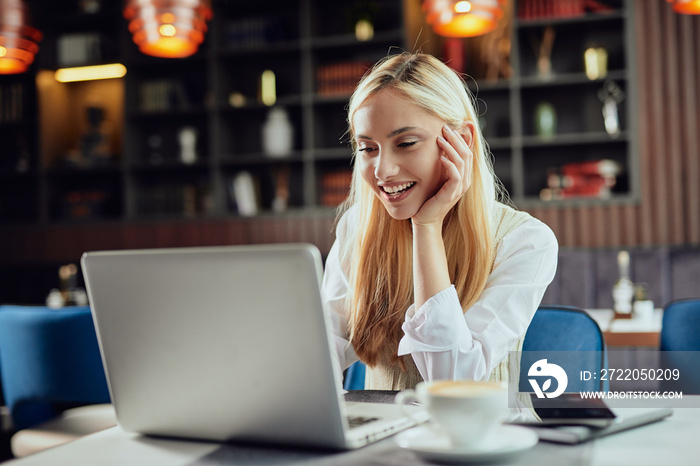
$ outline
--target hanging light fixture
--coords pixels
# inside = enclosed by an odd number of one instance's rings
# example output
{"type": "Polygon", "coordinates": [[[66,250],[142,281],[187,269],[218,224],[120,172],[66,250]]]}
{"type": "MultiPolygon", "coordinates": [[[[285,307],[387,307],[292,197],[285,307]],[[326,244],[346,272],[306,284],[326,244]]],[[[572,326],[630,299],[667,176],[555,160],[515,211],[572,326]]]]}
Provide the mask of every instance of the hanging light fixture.
{"type": "Polygon", "coordinates": [[[672,8],[675,12],[683,14],[690,14],[694,15],[696,14],[700,14],[700,0],[666,0],[672,4],[672,8]]]}
{"type": "Polygon", "coordinates": [[[27,7],[22,0],[2,0],[0,4],[0,74],[15,74],[27,71],[39,49],[38,44],[42,38],[42,33],[38,30],[29,26],[27,7]]]}
{"type": "Polygon", "coordinates": [[[446,37],[458,38],[463,37],[471,37],[485,34],[493,30],[502,14],[502,6],[503,0],[423,0],[423,9],[427,20],[436,34],[446,37]]]}
{"type": "Polygon", "coordinates": [[[189,56],[195,53],[202,42],[207,29],[206,22],[212,18],[211,0],[126,0],[124,12],[124,16],[129,22],[129,29],[136,44],[141,52],[147,55],[168,58],[180,58],[189,56]]]}
{"type": "Polygon", "coordinates": [[[88,81],[118,78],[125,76],[127,71],[125,65],[118,63],[107,64],[58,69],[55,73],[55,78],[58,82],[67,83],[65,82],[88,81]]]}

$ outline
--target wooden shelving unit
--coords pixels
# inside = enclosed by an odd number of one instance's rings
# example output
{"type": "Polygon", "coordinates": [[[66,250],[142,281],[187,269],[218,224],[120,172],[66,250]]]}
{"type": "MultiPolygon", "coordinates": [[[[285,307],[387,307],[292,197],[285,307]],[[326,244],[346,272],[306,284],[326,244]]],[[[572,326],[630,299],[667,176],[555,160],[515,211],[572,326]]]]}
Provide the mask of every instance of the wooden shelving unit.
{"type": "MultiPolygon", "coordinates": [[[[0,89],[21,88],[21,117],[0,118],[0,136],[4,142],[0,164],[0,240],[13,245],[0,261],[2,277],[13,277],[13,268],[28,261],[46,270],[66,260],[77,261],[79,251],[100,248],[149,247],[277,241],[308,240],[309,224],[315,225],[312,239],[328,249],[338,187],[327,188],[331,179],[346,184],[351,158],[346,132],[346,107],[354,81],[346,76],[345,90],[320,90],[319,71],[344,63],[370,64],[389,54],[420,47],[424,38],[410,37],[423,28],[419,4],[405,0],[338,0],[272,0],[265,2],[213,0],[214,18],[199,53],[187,59],[159,59],[143,56],[132,42],[118,2],[102,2],[102,11],[86,15],[75,0],[37,1],[44,41],[31,72],[16,76],[0,76],[0,89]],[[45,81],[59,65],[58,41],[65,34],[96,34],[100,36],[100,52],[90,60],[95,63],[119,61],[127,66],[127,75],[111,84],[67,84],[47,90],[45,81]],[[111,128],[119,134],[110,160],[78,167],[63,162],[78,140],[88,94],[107,95],[111,128]],[[276,73],[277,106],[286,109],[293,127],[293,146],[285,156],[274,158],[264,155],[261,130],[270,108],[258,101],[260,74],[268,68],[276,73]],[[241,218],[231,197],[233,179],[246,170],[256,183],[260,209],[254,218],[241,218]],[[375,36],[370,40],[358,41],[353,31],[354,21],[366,13],[355,7],[370,4],[375,36]],[[188,126],[196,131],[196,160],[182,162],[178,132],[188,126]],[[281,213],[272,208],[280,179],[288,189],[287,209],[281,213]]],[[[523,18],[517,15],[521,0],[515,2],[510,37],[511,78],[493,82],[480,79],[467,59],[470,86],[477,96],[483,131],[494,157],[496,171],[518,207],[629,204],[639,199],[637,130],[634,124],[636,89],[632,0],[600,0],[613,11],[596,13],[588,11],[574,17],[523,18]],[[543,201],[538,194],[547,186],[547,173],[567,163],[604,159],[616,160],[624,169],[609,199],[585,197],[543,201]],[[598,92],[608,79],[614,81],[627,95],[619,107],[621,133],[613,139],[605,131],[598,92]],[[609,52],[608,75],[590,81],[584,72],[583,53],[589,45],[604,46],[609,52]],[[540,138],[533,127],[534,109],[544,99],[557,110],[557,132],[550,138],[540,138]],[[537,74],[537,42],[550,26],[556,33],[551,55],[552,73],[545,78],[537,74]]],[[[44,294],[48,279],[34,286],[44,294]]],[[[35,267],[23,265],[27,277],[35,267]]]]}
{"type": "Polygon", "coordinates": [[[547,205],[560,205],[634,202],[638,197],[636,129],[630,116],[633,112],[635,84],[633,74],[628,72],[634,62],[632,4],[625,0],[608,0],[602,3],[607,7],[596,12],[586,8],[578,12],[556,11],[561,5],[578,3],[534,0],[520,0],[514,3],[511,22],[510,63],[513,74],[507,79],[494,82],[478,80],[470,86],[480,100],[483,132],[494,155],[496,171],[518,207],[528,208],[547,205]],[[560,199],[543,200],[543,190],[549,189],[548,176],[561,170],[562,166],[574,162],[596,161],[602,159],[612,160],[622,168],[610,193],[598,195],[572,195],[559,192],[560,199]],[[624,100],[617,104],[620,132],[612,135],[606,131],[602,110],[603,104],[599,95],[606,83],[614,83],[624,94],[624,100]],[[602,47],[608,52],[607,73],[599,78],[590,79],[585,72],[584,53],[588,47],[602,47]],[[536,108],[544,101],[555,109],[556,125],[555,133],[546,137],[539,134],[536,128],[536,108]],[[538,68],[539,48],[547,29],[554,37],[549,58],[551,71],[543,75],[538,68]]]}
{"type": "MultiPolygon", "coordinates": [[[[326,171],[350,168],[350,151],[342,136],[345,130],[345,109],[349,92],[331,96],[319,94],[316,80],[319,67],[332,63],[359,61],[373,62],[385,55],[389,46],[403,47],[405,43],[401,0],[384,0],[376,2],[374,38],[365,42],[359,41],[348,27],[352,20],[350,9],[361,2],[348,1],[335,2],[332,7],[319,0],[294,0],[256,4],[242,1],[214,2],[215,16],[205,43],[196,56],[189,59],[170,61],[168,74],[176,81],[188,71],[199,76],[198,83],[207,83],[200,102],[191,110],[168,108],[156,113],[128,111],[125,139],[129,159],[139,160],[139,171],[146,171],[148,141],[154,134],[164,140],[169,139],[168,164],[159,164],[148,170],[148,177],[138,173],[132,162],[127,162],[127,193],[125,219],[142,219],[144,215],[139,206],[148,194],[141,186],[147,185],[150,189],[159,184],[190,189],[194,186],[198,195],[196,217],[237,216],[232,183],[241,171],[248,172],[256,184],[260,213],[271,213],[277,185],[282,182],[288,185],[287,210],[307,210],[321,207],[322,190],[321,181],[326,171]],[[270,108],[259,101],[260,76],[264,70],[273,70],[276,78],[276,107],[285,108],[293,127],[293,148],[280,158],[267,157],[263,152],[261,130],[270,108]],[[190,165],[178,167],[175,138],[181,127],[193,125],[198,133],[198,162],[194,171],[190,165]]],[[[133,57],[127,82],[127,109],[133,109],[146,74],[151,79],[158,74],[144,71],[150,66],[165,71],[162,61],[141,56],[134,49],[126,54],[133,57]]],[[[168,214],[177,218],[178,212],[168,214]]]]}
{"type": "MultiPolygon", "coordinates": [[[[350,169],[350,152],[346,135],[345,107],[354,82],[351,76],[345,89],[323,90],[318,77],[323,69],[345,63],[365,67],[389,53],[402,51],[412,39],[407,38],[403,0],[325,2],[320,0],[254,2],[214,0],[215,14],[204,44],[195,56],[185,59],[158,59],[142,55],[131,41],[119,7],[105,3],[97,15],[58,9],[43,16],[46,39],[35,71],[56,69],[60,63],[59,41],[69,34],[98,34],[102,39],[96,62],[122,61],[129,70],[123,81],[123,109],[113,118],[123,126],[120,144],[108,165],[73,167],[62,162],[70,148],[45,132],[64,116],[54,114],[37,119],[37,94],[43,95],[41,86],[32,86],[33,74],[0,80],[3,92],[21,88],[21,118],[0,118],[0,132],[10,140],[1,168],[0,212],[8,223],[61,223],[147,219],[156,214],[167,219],[237,216],[231,181],[242,171],[248,171],[256,184],[260,213],[270,213],[279,182],[289,185],[288,209],[305,210],[323,207],[324,175],[350,169]],[[277,107],[285,108],[293,127],[293,147],[285,157],[271,158],[263,154],[261,130],[270,108],[259,101],[260,75],[268,69],[276,74],[277,107]],[[180,158],[179,131],[190,127],[196,135],[197,160],[184,163],[180,158]],[[375,28],[373,39],[360,42],[351,28],[356,20],[369,13],[375,28]],[[95,205],[77,205],[84,217],[69,214],[66,198],[103,199],[95,205]]],[[[623,168],[609,198],[621,203],[637,196],[635,130],[630,118],[635,76],[628,72],[633,55],[630,38],[633,19],[629,0],[605,0],[610,11],[586,12],[573,16],[532,17],[526,10],[529,0],[514,3],[510,60],[513,72],[510,79],[493,82],[477,81],[470,83],[478,98],[484,134],[494,155],[496,171],[518,206],[541,205],[540,192],[547,187],[547,175],[569,162],[612,159],[623,168]],[[613,138],[605,130],[598,93],[607,82],[614,82],[627,96],[618,106],[621,132],[613,138]],[[592,45],[608,50],[608,74],[592,80],[585,75],[583,52],[592,45]],[[557,119],[556,133],[548,138],[539,137],[535,129],[535,109],[544,100],[554,107],[557,119]],[[550,74],[543,76],[537,69],[537,48],[546,28],[554,31],[550,74]]],[[[600,199],[575,197],[552,201],[567,205],[573,202],[594,203],[600,199]]]]}
{"type": "Polygon", "coordinates": [[[350,169],[350,151],[345,134],[345,108],[353,82],[344,91],[330,94],[319,91],[318,74],[321,67],[343,63],[371,64],[392,50],[404,49],[403,0],[352,1],[288,0],[257,2],[213,0],[214,16],[204,43],[194,56],[184,59],[157,59],[141,54],[131,40],[118,3],[104,2],[97,13],[82,12],[78,2],[64,1],[49,5],[38,17],[46,36],[38,62],[31,73],[15,78],[2,78],[0,88],[21,95],[21,118],[0,119],[0,135],[12,135],[0,168],[0,213],[9,224],[35,224],[44,225],[147,220],[153,218],[177,219],[237,217],[231,182],[241,171],[249,172],[255,184],[261,214],[272,214],[272,203],[280,182],[288,185],[287,212],[322,209],[324,173],[350,169]],[[99,164],[70,157],[79,141],[83,115],[74,108],[90,104],[87,94],[114,98],[115,90],[97,82],[84,91],[79,84],[55,84],[49,76],[65,62],[60,44],[67,36],[98,36],[99,52],[89,52],[79,65],[121,61],[129,70],[120,83],[121,107],[107,117],[122,134],[113,156],[99,164]],[[274,159],[263,154],[261,129],[271,108],[259,101],[260,75],[267,69],[276,73],[276,107],[285,108],[293,127],[293,146],[289,153],[274,159]],[[196,160],[181,160],[179,134],[186,127],[196,134],[196,160]],[[355,37],[353,26],[357,18],[369,12],[375,28],[374,38],[362,42],[355,37]]]}
{"type": "Polygon", "coordinates": [[[0,76],[0,141],[2,141],[2,155],[0,159],[0,220],[9,223],[21,223],[34,221],[39,216],[39,174],[37,158],[37,142],[38,126],[36,116],[36,91],[31,74],[0,76]]]}

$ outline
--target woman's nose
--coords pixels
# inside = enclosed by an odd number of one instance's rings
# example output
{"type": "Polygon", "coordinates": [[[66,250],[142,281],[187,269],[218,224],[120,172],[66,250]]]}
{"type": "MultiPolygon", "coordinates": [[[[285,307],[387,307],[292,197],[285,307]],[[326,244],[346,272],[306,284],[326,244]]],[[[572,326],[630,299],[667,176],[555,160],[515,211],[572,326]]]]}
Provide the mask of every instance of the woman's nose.
{"type": "Polygon", "coordinates": [[[395,156],[389,152],[382,151],[377,158],[374,174],[376,179],[384,182],[394,176],[398,175],[400,168],[395,156]]]}

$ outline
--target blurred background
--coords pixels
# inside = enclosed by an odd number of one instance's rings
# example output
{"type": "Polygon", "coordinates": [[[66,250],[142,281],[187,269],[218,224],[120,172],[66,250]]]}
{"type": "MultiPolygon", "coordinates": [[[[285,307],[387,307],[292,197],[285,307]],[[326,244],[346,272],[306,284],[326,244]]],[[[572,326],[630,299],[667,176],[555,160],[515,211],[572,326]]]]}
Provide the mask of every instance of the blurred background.
{"type": "Polygon", "coordinates": [[[82,287],[79,258],[87,250],[173,247],[302,241],[312,242],[327,254],[333,240],[334,207],[345,198],[350,179],[351,153],[346,135],[345,109],[350,92],[368,67],[382,57],[405,50],[433,53],[465,76],[477,100],[482,130],[491,148],[497,173],[515,205],[550,225],[561,245],[559,272],[544,301],[590,308],[612,308],[611,288],[619,276],[618,252],[630,251],[629,274],[659,307],[673,299],[696,296],[700,264],[700,137],[696,127],[700,114],[700,16],[686,14],[670,0],[477,0],[470,2],[439,0],[272,0],[264,1],[214,0],[186,10],[163,11],[163,2],[88,0],[7,0],[0,7],[0,99],[0,303],[43,304],[54,288],[66,298],[65,290],[82,287]]]}

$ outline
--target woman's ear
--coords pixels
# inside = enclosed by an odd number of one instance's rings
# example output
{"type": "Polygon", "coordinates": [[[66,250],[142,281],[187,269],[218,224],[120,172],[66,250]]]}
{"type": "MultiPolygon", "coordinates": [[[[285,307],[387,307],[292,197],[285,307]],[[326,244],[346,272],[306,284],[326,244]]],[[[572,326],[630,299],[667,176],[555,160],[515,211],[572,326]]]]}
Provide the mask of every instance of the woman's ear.
{"type": "Polygon", "coordinates": [[[466,120],[462,122],[459,128],[459,132],[462,136],[469,148],[473,151],[475,132],[475,126],[474,121],[466,120]]]}

